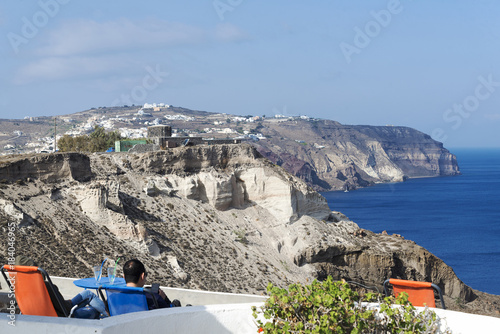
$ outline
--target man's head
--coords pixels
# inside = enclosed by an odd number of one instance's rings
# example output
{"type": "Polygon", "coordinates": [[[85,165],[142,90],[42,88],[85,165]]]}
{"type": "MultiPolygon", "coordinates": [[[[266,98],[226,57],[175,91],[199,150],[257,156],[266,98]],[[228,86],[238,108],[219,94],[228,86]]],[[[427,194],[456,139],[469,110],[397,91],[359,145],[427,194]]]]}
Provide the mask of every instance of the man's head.
{"type": "Polygon", "coordinates": [[[123,267],[124,277],[127,284],[128,285],[136,286],[140,287],[144,286],[147,275],[144,265],[138,259],[133,259],[126,262],[123,267]]]}

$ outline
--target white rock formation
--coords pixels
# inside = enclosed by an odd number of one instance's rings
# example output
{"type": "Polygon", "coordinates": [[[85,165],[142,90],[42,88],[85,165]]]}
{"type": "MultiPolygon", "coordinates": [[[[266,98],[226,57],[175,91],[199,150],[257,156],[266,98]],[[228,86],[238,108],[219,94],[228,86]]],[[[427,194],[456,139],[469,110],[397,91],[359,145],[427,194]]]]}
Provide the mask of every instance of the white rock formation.
{"type": "Polygon", "coordinates": [[[188,176],[169,175],[165,180],[160,180],[156,177],[148,180],[146,189],[147,193],[153,193],[152,188],[164,193],[176,192],[181,197],[210,203],[213,207],[219,210],[225,210],[229,208],[239,208],[249,205],[257,205],[269,211],[275,218],[277,222],[292,222],[304,215],[312,215],[320,219],[326,219],[330,213],[328,206],[324,198],[301,184],[297,184],[285,179],[272,168],[249,168],[251,169],[238,170],[233,173],[226,174],[215,171],[203,172],[188,176]]]}
{"type": "Polygon", "coordinates": [[[113,234],[122,239],[127,239],[137,242],[141,245],[146,248],[150,255],[155,256],[159,256],[160,252],[159,248],[155,241],[148,237],[147,231],[142,225],[133,223],[123,212],[123,208],[118,196],[119,188],[119,184],[115,182],[108,183],[110,184],[94,183],[87,185],[83,185],[70,190],[73,196],[75,196],[81,207],[83,213],[95,223],[106,228],[113,234]],[[122,210],[113,211],[120,207],[122,210]]]}
{"type": "Polygon", "coordinates": [[[19,228],[31,225],[33,223],[33,219],[28,215],[17,208],[15,204],[10,201],[2,199],[0,199],[0,210],[3,210],[6,215],[10,217],[16,224],[18,228],[19,228]]]}

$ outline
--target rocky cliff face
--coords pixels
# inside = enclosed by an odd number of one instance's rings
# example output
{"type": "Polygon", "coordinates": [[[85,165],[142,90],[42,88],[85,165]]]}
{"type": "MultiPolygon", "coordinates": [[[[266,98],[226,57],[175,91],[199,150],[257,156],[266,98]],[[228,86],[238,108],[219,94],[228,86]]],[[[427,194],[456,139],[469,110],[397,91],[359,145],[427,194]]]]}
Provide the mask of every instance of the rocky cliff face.
{"type": "MultiPolygon", "coordinates": [[[[330,211],[324,198],[289,173],[260,156],[255,149],[247,145],[214,145],[182,148],[139,154],[53,154],[0,161],[0,237],[6,238],[8,222],[16,223],[16,252],[33,258],[52,275],[79,277],[92,276],[91,266],[106,258],[140,258],[148,268],[151,279],[168,286],[231,292],[262,293],[269,281],[281,287],[293,282],[303,282],[328,275],[378,286],[388,277],[434,281],[442,288],[448,303],[453,307],[460,300],[466,309],[493,308],[484,301],[489,296],[465,286],[447,265],[421,247],[400,237],[378,234],[363,230],[340,213],[330,211]]],[[[0,248],[0,262],[7,262],[7,249],[0,248]]]]}
{"type": "Polygon", "coordinates": [[[350,126],[327,120],[306,121],[302,120],[291,120],[286,122],[266,122],[267,126],[260,130],[269,138],[255,143],[260,152],[274,162],[310,184],[319,191],[357,188],[380,182],[399,182],[408,178],[453,175],[460,174],[456,158],[438,142],[434,141],[427,135],[411,128],[390,126],[350,126]]]}
{"type": "MultiPolygon", "coordinates": [[[[235,138],[243,133],[252,134],[262,133],[266,138],[252,143],[260,153],[292,174],[300,178],[317,191],[339,190],[347,188],[352,189],[380,182],[398,182],[407,178],[452,175],[460,173],[455,157],[438,142],[434,141],[427,135],[411,128],[396,126],[385,126],[343,125],[332,120],[312,119],[303,119],[299,117],[279,118],[248,118],[249,122],[243,122],[241,117],[191,110],[180,107],[171,107],[158,111],[151,111],[151,119],[167,121],[178,134],[187,134],[218,139],[229,137],[235,138]],[[184,121],[189,116],[190,122],[184,121]]],[[[36,146],[53,128],[53,117],[39,117],[33,120],[0,120],[0,126],[4,131],[4,135],[0,135],[0,154],[5,147],[16,146],[16,152],[25,152],[26,148],[36,146]],[[6,134],[20,131],[24,134],[15,138],[6,134]]],[[[145,120],[137,117],[140,106],[102,108],[84,111],[61,117],[76,124],[64,124],[59,129],[68,129],[78,123],[83,123],[97,119],[114,125],[115,129],[143,129],[145,120]]]]}

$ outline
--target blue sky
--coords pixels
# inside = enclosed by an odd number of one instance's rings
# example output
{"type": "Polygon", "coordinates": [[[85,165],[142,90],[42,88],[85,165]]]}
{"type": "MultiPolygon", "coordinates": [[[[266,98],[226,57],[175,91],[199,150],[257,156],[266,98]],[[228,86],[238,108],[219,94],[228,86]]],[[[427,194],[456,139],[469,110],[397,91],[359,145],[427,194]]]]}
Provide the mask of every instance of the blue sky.
{"type": "Polygon", "coordinates": [[[135,1],[57,0],[0,2],[0,71],[0,118],[70,114],[93,107],[160,102],[193,109],[247,115],[302,115],[332,119],[345,124],[404,125],[426,132],[449,147],[483,146],[500,147],[500,69],[500,3],[493,1],[412,1],[408,0],[370,1],[291,1],[233,0],[135,1]]]}

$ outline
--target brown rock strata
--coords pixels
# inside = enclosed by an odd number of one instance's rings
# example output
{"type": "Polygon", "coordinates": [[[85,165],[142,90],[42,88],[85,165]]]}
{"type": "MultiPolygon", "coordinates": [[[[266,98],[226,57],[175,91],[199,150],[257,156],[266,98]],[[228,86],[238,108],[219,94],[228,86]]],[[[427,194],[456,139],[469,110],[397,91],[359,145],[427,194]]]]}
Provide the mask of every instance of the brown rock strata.
{"type": "MultiPolygon", "coordinates": [[[[449,308],[498,316],[500,297],[472,290],[458,279],[450,267],[423,248],[401,237],[374,233],[360,228],[341,214],[329,211],[325,200],[295,177],[264,159],[250,145],[213,145],[139,154],[85,154],[65,153],[3,159],[0,163],[0,237],[5,241],[8,223],[16,223],[16,251],[33,258],[53,276],[87,277],[92,275],[91,267],[106,257],[122,261],[135,257],[142,259],[149,270],[151,279],[167,286],[241,293],[263,293],[268,282],[281,286],[331,275],[336,279],[351,280],[381,287],[382,282],[389,277],[432,281],[442,287],[449,308]]],[[[6,247],[0,249],[0,262],[7,262],[6,247]]]]}

